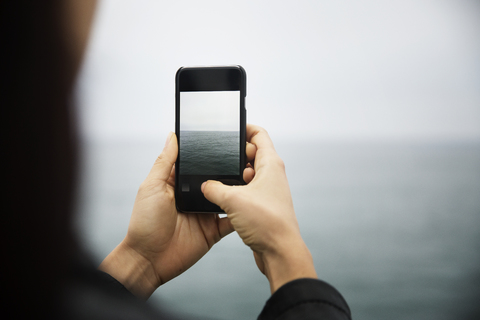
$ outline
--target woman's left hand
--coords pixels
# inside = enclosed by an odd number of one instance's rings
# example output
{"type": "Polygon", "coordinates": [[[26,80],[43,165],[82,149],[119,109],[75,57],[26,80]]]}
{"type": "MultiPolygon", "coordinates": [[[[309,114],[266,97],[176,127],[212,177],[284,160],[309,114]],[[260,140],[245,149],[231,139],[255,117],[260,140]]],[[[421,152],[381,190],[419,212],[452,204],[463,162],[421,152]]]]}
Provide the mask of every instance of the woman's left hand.
{"type": "Polygon", "coordinates": [[[178,147],[175,134],[169,133],[164,149],[155,162],[148,176],[141,185],[137,194],[127,234],[125,238],[105,259],[98,268],[109,274],[120,282],[130,291],[137,296],[147,299],[155,290],[159,286],[182,273],[198,261],[219,240],[234,230],[228,218],[221,218],[216,214],[184,214],[176,211],[174,192],[175,175],[174,165],[178,151],[178,147]]]}

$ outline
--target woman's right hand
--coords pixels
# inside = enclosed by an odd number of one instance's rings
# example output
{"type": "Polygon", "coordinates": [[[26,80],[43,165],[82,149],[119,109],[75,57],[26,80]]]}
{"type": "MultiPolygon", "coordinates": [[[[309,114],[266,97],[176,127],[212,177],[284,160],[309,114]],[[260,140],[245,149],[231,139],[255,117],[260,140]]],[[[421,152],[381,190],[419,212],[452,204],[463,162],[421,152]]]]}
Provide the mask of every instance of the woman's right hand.
{"type": "Polygon", "coordinates": [[[270,283],[271,293],[275,292],[282,285],[290,281],[301,278],[317,278],[311,255],[301,236],[295,214],[292,200],[283,162],[277,154],[268,133],[262,128],[252,125],[247,125],[247,158],[255,164],[246,168],[244,172],[244,179],[248,184],[244,186],[227,186],[217,181],[207,181],[202,186],[202,191],[208,200],[220,206],[226,213],[234,228],[245,243],[253,250],[257,266],[267,277],[270,283]]]}

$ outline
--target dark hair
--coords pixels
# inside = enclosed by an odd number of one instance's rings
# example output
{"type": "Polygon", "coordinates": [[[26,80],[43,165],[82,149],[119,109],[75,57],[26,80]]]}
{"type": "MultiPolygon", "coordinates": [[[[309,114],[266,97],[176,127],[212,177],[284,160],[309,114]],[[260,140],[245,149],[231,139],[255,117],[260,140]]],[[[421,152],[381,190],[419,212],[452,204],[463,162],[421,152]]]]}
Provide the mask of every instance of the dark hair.
{"type": "Polygon", "coordinates": [[[4,184],[1,242],[6,259],[2,263],[2,290],[4,294],[3,303],[19,318],[27,312],[34,311],[38,314],[53,315],[56,296],[68,272],[71,254],[76,249],[71,224],[76,162],[76,141],[70,97],[74,77],[75,67],[67,48],[65,38],[66,33],[62,20],[62,0],[45,0],[39,1],[7,0],[0,3],[0,26],[2,52],[0,76],[2,80],[0,102],[6,134],[2,136],[3,152],[6,162],[3,168],[4,184]]]}

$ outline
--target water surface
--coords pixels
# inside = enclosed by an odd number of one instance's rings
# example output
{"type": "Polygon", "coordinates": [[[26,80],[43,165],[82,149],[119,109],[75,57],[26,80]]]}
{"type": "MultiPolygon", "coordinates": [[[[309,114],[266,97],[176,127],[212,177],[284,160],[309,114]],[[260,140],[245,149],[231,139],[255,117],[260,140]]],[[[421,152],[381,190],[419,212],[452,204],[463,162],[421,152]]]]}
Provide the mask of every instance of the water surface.
{"type": "MultiPolygon", "coordinates": [[[[480,144],[353,144],[331,144],[314,141],[295,142],[279,141],[275,147],[286,163],[287,173],[302,234],[312,253],[319,276],[339,289],[350,305],[354,319],[473,319],[472,311],[478,310],[480,253],[480,144]]],[[[138,186],[146,176],[162,147],[162,143],[91,142],[86,144],[79,224],[82,239],[99,263],[124,237],[138,186]]],[[[267,281],[256,267],[251,252],[235,234],[231,234],[219,243],[198,263],[179,277],[160,287],[150,300],[150,304],[204,317],[223,319],[255,319],[270,295],[267,281]]]]}

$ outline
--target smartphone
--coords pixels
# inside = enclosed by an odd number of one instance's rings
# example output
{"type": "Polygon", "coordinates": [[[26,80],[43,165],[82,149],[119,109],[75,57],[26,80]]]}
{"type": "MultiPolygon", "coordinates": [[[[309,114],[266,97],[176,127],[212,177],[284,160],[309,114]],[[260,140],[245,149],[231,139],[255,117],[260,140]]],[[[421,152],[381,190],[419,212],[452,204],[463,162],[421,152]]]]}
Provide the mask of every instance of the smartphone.
{"type": "Polygon", "coordinates": [[[175,130],[178,141],[178,154],[175,166],[175,197],[177,210],[188,213],[222,213],[221,208],[207,200],[201,191],[201,186],[204,181],[211,180],[217,180],[228,185],[244,185],[243,173],[246,163],[245,149],[246,145],[246,111],[245,107],[246,87],[246,72],[241,66],[215,66],[213,67],[181,67],[176,74],[176,119],[175,130]]]}

